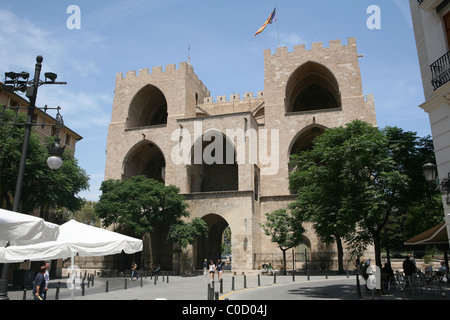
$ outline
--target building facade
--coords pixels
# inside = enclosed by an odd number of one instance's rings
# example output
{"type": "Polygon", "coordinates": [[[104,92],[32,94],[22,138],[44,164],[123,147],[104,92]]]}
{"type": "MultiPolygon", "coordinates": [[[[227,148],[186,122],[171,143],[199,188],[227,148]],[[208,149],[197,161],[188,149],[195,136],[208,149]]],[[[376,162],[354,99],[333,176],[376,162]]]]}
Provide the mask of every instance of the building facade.
{"type": "MultiPolygon", "coordinates": [[[[428,113],[430,122],[436,156],[436,163],[440,180],[450,178],[450,1],[446,0],[410,0],[410,5],[418,54],[420,68],[423,84],[425,102],[419,107],[428,113]]],[[[448,233],[450,239],[450,198],[448,193],[444,192],[442,196],[448,233]]]]}
{"type": "MultiPolygon", "coordinates": [[[[355,38],[349,38],[346,45],[340,40],[330,41],[328,45],[314,42],[308,51],[304,45],[297,45],[291,53],[286,47],[264,51],[264,91],[212,98],[209,91],[196,74],[189,63],[156,68],[117,74],[111,122],[108,131],[105,179],[124,179],[141,174],[179,188],[188,202],[191,218],[198,217],[204,219],[209,229],[209,237],[193,245],[183,259],[184,268],[199,268],[204,259],[217,261],[221,253],[222,234],[227,227],[231,229],[232,267],[234,271],[257,270],[265,263],[279,264],[280,251],[264,233],[261,227],[266,213],[285,208],[296,198],[289,188],[290,156],[310,148],[312,140],[327,128],[342,126],[356,118],[377,125],[373,95],[364,96],[355,38]]],[[[148,239],[150,248],[146,260],[167,270],[175,269],[177,257],[171,244],[165,241],[167,230],[156,230],[148,239]]],[[[304,244],[298,249],[302,254],[305,249],[309,262],[312,254],[324,249],[311,229],[304,234],[304,244]]]]}
{"type": "MultiPolygon", "coordinates": [[[[47,126],[33,126],[33,132],[39,137],[42,144],[45,145],[46,141],[46,137],[55,136],[57,132],[53,125],[56,123],[56,119],[46,113],[40,109],[35,109],[33,120],[34,123],[41,124],[45,123],[47,126]]],[[[3,83],[0,83],[0,106],[14,107],[21,108],[17,111],[26,115],[29,104],[28,100],[17,94],[8,90],[3,83]]],[[[76,147],[76,143],[84,138],[66,126],[64,126],[60,129],[59,136],[61,145],[65,145],[67,151],[74,155],[76,147]]],[[[0,111],[4,111],[1,108],[0,111]]]]}

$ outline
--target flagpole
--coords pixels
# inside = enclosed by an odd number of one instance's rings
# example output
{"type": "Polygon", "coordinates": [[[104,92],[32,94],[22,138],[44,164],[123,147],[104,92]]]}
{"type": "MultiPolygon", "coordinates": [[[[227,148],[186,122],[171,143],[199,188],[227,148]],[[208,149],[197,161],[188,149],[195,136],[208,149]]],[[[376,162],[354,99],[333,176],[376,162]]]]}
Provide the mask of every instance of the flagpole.
{"type": "Polygon", "coordinates": [[[278,47],[280,47],[280,42],[279,27],[278,11],[278,7],[277,4],[275,5],[276,15],[277,29],[278,43],[278,47]]]}

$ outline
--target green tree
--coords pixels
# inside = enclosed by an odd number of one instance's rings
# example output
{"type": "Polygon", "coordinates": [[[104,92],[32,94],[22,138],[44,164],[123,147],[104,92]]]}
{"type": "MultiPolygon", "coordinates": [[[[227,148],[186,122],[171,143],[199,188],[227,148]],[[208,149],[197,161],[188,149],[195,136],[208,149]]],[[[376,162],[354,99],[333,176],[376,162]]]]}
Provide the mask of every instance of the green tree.
{"type": "Polygon", "coordinates": [[[187,223],[181,221],[180,223],[175,224],[170,227],[168,236],[168,240],[172,240],[177,246],[176,251],[178,254],[178,275],[180,272],[180,268],[181,254],[183,250],[187,248],[188,245],[193,245],[197,239],[207,237],[208,231],[208,227],[206,223],[203,219],[199,218],[194,218],[191,222],[187,223]]]}
{"type": "Polygon", "coordinates": [[[119,224],[125,226],[135,236],[141,237],[148,232],[152,232],[154,227],[160,225],[171,225],[179,222],[180,219],[189,216],[186,203],[183,196],[179,194],[179,189],[174,186],[166,186],[162,183],[144,176],[135,176],[124,181],[116,180],[108,180],[103,182],[100,188],[102,192],[99,201],[95,206],[95,210],[98,216],[102,219],[103,223],[106,227],[112,224],[119,224]]]}
{"type": "Polygon", "coordinates": [[[95,212],[102,221],[103,225],[107,227],[113,224],[117,224],[131,235],[136,237],[141,238],[147,233],[151,233],[155,227],[176,225],[181,223],[181,219],[188,217],[187,205],[183,196],[179,194],[179,189],[174,186],[166,186],[162,183],[144,176],[135,176],[124,181],[116,180],[108,180],[103,182],[100,189],[102,193],[98,202],[95,206],[95,212]]]}
{"type": "Polygon", "coordinates": [[[346,178],[342,174],[346,163],[335,149],[349,139],[350,133],[342,126],[315,139],[313,148],[297,155],[293,155],[291,163],[295,168],[290,177],[290,187],[298,196],[295,202],[290,205],[291,209],[297,212],[304,220],[313,222],[313,227],[322,242],[330,244],[336,241],[338,260],[338,272],[344,272],[343,249],[343,243],[353,232],[356,224],[357,218],[349,214],[345,207],[346,192],[343,187],[346,178]]]}
{"type": "Polygon", "coordinates": [[[96,202],[92,201],[86,201],[80,210],[74,212],[70,212],[68,216],[69,219],[73,219],[79,222],[98,227],[101,227],[101,222],[99,218],[96,214],[95,212],[95,208],[96,202]]]}
{"type": "MultiPolygon", "coordinates": [[[[49,154],[47,149],[42,145],[38,137],[32,132],[30,139],[22,187],[21,212],[28,213],[40,207],[41,217],[48,218],[49,211],[64,208],[72,211],[79,210],[85,201],[79,197],[78,192],[89,189],[89,178],[84,169],[80,168],[76,159],[66,151],[63,155],[63,166],[57,170],[51,170],[46,163],[49,154]]],[[[12,210],[12,201],[14,196],[24,135],[24,127],[20,125],[14,126],[9,124],[0,126],[0,192],[5,209],[12,210]]],[[[16,115],[10,110],[5,110],[1,120],[6,123],[25,123],[25,116],[21,114],[16,115]]]]}
{"type": "Polygon", "coordinates": [[[407,183],[400,196],[396,206],[396,210],[392,214],[384,231],[387,251],[389,252],[389,247],[399,250],[404,249],[404,242],[415,235],[420,233],[442,222],[443,213],[442,204],[439,191],[429,187],[423,176],[422,166],[426,163],[430,162],[435,163],[435,157],[433,141],[430,136],[419,138],[415,132],[405,131],[396,127],[386,127],[384,131],[387,137],[391,156],[395,163],[398,171],[408,176],[407,183]]]}
{"type": "Polygon", "coordinates": [[[302,219],[289,210],[281,209],[270,213],[266,213],[266,223],[261,225],[266,235],[271,237],[271,241],[277,244],[283,254],[283,258],[284,274],[286,274],[286,251],[298,245],[302,242],[302,236],[305,230],[302,224],[302,219]]]}
{"type": "Polygon", "coordinates": [[[300,195],[300,202],[294,206],[301,212],[302,205],[310,211],[308,215],[314,223],[318,222],[321,237],[332,236],[338,234],[343,236],[354,251],[360,251],[370,243],[374,244],[376,265],[381,266],[381,233],[393,211],[397,206],[408,182],[408,177],[398,169],[392,155],[386,133],[364,122],[356,120],[343,127],[329,129],[314,141],[314,156],[310,156],[310,161],[305,165],[299,162],[302,158],[293,159],[298,169],[291,174],[291,185],[297,191],[302,191],[308,185],[312,188],[318,188],[323,197],[304,198],[300,195]],[[307,180],[303,177],[321,171],[319,178],[321,182],[314,183],[312,176],[307,180]],[[312,203],[307,206],[308,201],[319,201],[319,205],[312,203]],[[330,222],[329,225],[322,228],[328,218],[330,222]],[[315,211],[311,210],[310,206],[321,209],[315,211]],[[328,201],[335,202],[331,206],[328,201]]]}

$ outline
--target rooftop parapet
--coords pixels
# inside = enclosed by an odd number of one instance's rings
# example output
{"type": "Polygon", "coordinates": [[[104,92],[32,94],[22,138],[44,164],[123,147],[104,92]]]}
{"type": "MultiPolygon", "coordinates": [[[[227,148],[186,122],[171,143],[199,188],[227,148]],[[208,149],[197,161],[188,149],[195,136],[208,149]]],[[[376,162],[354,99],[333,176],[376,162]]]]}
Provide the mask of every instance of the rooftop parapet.
{"type": "Polygon", "coordinates": [[[209,93],[209,91],[203,83],[194,72],[193,66],[185,62],[181,62],[179,65],[178,70],[176,64],[170,64],[166,65],[164,71],[162,66],[158,66],[152,67],[151,72],[149,68],[140,69],[138,74],[135,70],[125,72],[125,77],[123,73],[116,73],[116,83],[124,81],[132,81],[142,79],[171,76],[183,76],[187,75],[191,77],[200,84],[203,89],[203,91],[209,93]]]}
{"type": "Polygon", "coordinates": [[[217,96],[215,102],[212,97],[205,97],[203,104],[225,103],[229,103],[234,101],[241,102],[245,102],[250,100],[259,99],[264,97],[264,91],[258,91],[256,94],[249,92],[244,93],[242,97],[238,94],[235,93],[229,96],[228,100],[226,95],[217,96]]]}
{"type": "Polygon", "coordinates": [[[356,38],[352,37],[348,39],[348,44],[344,45],[340,39],[336,40],[331,40],[328,47],[324,47],[323,42],[315,42],[311,44],[311,49],[306,49],[306,45],[304,44],[294,46],[294,51],[289,52],[286,46],[277,48],[274,54],[272,54],[272,50],[268,49],[264,50],[264,56],[284,56],[288,54],[300,54],[306,51],[315,51],[339,49],[340,51],[344,47],[356,47],[356,38]]]}

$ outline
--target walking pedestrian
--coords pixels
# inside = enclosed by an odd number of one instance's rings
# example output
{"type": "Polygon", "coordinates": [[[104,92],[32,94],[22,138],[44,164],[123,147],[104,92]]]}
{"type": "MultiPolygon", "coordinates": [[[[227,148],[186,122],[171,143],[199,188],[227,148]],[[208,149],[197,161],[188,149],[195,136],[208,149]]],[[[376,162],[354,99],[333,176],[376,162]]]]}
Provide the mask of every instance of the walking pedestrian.
{"type": "Polygon", "coordinates": [[[205,278],[208,270],[208,268],[207,259],[204,259],[203,266],[203,274],[205,278]]]}
{"type": "Polygon", "coordinates": [[[218,275],[218,281],[222,280],[221,279],[221,275],[223,271],[223,264],[221,260],[219,258],[217,264],[216,268],[218,275]]]}
{"type": "Polygon", "coordinates": [[[45,265],[40,267],[40,272],[36,275],[33,286],[33,294],[34,300],[44,300],[44,295],[43,293],[45,289],[45,280],[44,275],[46,271],[46,269],[45,265]]]}
{"type": "Polygon", "coordinates": [[[50,280],[49,272],[50,268],[50,262],[47,261],[45,264],[45,266],[46,270],[44,275],[45,281],[45,288],[43,292],[44,298],[45,301],[47,297],[47,293],[50,280]]]}
{"type": "Polygon", "coordinates": [[[211,260],[210,259],[209,272],[211,278],[210,281],[213,282],[214,280],[214,275],[216,268],[216,267],[213,261],[211,260]]]}
{"type": "Polygon", "coordinates": [[[138,280],[137,269],[137,264],[134,262],[133,261],[131,268],[131,275],[130,280],[132,281],[134,276],[136,276],[136,280],[138,280]]]}

